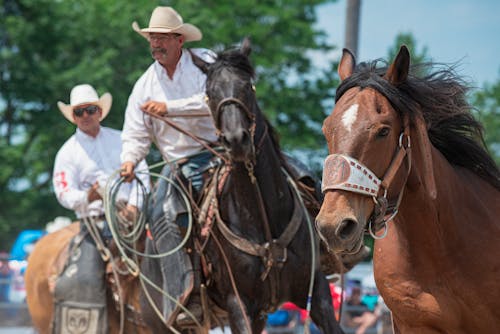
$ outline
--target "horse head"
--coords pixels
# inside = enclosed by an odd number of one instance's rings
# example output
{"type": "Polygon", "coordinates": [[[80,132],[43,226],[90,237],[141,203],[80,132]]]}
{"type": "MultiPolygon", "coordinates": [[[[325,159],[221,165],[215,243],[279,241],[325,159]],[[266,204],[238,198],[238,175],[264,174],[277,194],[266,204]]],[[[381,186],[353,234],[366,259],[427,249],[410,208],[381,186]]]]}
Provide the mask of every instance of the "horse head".
{"type": "Polygon", "coordinates": [[[253,83],[254,71],[248,57],[251,51],[250,40],[244,39],[240,49],[229,50],[219,54],[216,61],[208,67],[207,75],[206,92],[209,106],[222,143],[229,153],[232,160],[236,162],[255,162],[255,152],[254,141],[256,125],[256,110],[258,110],[253,83]]]}
{"type": "MultiPolygon", "coordinates": [[[[327,142],[330,155],[325,160],[322,189],[325,194],[325,198],[316,222],[320,234],[331,250],[343,252],[357,252],[363,244],[363,236],[366,229],[376,238],[387,227],[386,223],[396,215],[411,167],[410,148],[410,123],[409,116],[397,111],[391,97],[407,79],[409,71],[410,57],[407,47],[402,46],[393,63],[386,69],[379,69],[368,72],[364,71],[356,72],[355,58],[348,50],[344,50],[338,71],[342,82],[337,91],[335,110],[324,120],[323,132],[327,142]]],[[[368,66],[362,62],[361,67],[368,66]]]]}

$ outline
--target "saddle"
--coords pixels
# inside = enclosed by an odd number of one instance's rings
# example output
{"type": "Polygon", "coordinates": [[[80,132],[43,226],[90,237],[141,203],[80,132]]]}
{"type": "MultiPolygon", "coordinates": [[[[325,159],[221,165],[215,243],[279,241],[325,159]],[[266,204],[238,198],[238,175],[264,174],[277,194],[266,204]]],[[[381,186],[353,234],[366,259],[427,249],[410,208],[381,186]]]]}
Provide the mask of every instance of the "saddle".
{"type": "MultiPolygon", "coordinates": [[[[129,287],[133,284],[138,284],[137,277],[131,274],[126,268],[118,254],[118,250],[114,242],[113,240],[107,245],[112,255],[111,259],[106,262],[106,289],[110,292],[108,300],[108,307],[113,309],[118,313],[122,312],[125,320],[139,326],[146,327],[138,306],[138,294],[134,296],[129,295],[130,291],[139,291],[129,287]]],[[[84,235],[80,234],[80,222],[76,222],[66,228],[67,237],[61,250],[52,263],[47,267],[49,291],[54,294],[57,279],[65,270],[68,264],[72,251],[80,244],[83,239],[84,235]]]]}

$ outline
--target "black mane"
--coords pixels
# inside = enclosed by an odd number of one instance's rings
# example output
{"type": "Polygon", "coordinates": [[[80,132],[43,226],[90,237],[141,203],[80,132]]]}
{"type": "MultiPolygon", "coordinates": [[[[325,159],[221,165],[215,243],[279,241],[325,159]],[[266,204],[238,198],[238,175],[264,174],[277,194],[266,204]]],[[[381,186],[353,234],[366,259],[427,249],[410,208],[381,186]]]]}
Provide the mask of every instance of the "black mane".
{"type": "Polygon", "coordinates": [[[463,167],[473,172],[498,189],[500,189],[500,170],[485,148],[482,125],[475,119],[471,112],[474,108],[467,102],[466,95],[470,89],[459,76],[450,67],[435,69],[436,64],[430,63],[413,65],[407,80],[397,87],[389,83],[383,76],[387,70],[386,66],[380,67],[381,59],[368,63],[361,63],[357,65],[352,76],[343,81],[336,91],[336,102],[349,89],[353,87],[365,88],[370,87],[384,95],[401,115],[409,114],[411,118],[421,111],[427,125],[429,137],[432,143],[446,158],[451,164],[463,167]],[[417,73],[431,73],[422,75],[417,73]]]}
{"type": "Polygon", "coordinates": [[[231,68],[242,72],[248,75],[252,79],[254,80],[255,72],[248,57],[242,54],[239,49],[231,49],[219,53],[215,62],[211,64],[208,70],[207,77],[212,77],[214,73],[218,72],[222,69],[227,69],[231,68]]]}

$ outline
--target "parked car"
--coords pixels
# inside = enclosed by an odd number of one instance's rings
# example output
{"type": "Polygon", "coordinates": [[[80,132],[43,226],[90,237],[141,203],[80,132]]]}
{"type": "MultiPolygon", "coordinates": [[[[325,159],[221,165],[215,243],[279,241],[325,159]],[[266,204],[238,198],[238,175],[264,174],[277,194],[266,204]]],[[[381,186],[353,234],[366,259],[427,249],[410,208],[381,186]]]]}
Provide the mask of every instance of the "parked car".
{"type": "Polygon", "coordinates": [[[8,302],[21,303],[25,301],[26,293],[24,275],[27,265],[27,260],[35,244],[46,232],[43,230],[25,230],[20,232],[11,249],[9,256],[9,265],[11,273],[10,278],[10,284],[8,296],[8,302]]]}

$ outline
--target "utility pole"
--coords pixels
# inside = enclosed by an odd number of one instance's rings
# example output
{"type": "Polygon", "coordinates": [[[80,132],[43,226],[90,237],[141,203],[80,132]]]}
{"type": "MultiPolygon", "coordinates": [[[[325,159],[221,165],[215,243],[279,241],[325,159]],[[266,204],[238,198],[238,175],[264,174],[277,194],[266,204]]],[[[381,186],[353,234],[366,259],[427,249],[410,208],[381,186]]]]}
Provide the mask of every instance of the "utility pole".
{"type": "Polygon", "coordinates": [[[358,50],[359,28],[360,14],[361,0],[347,0],[346,18],[345,41],[345,48],[349,49],[357,58],[358,56],[358,50]]]}

